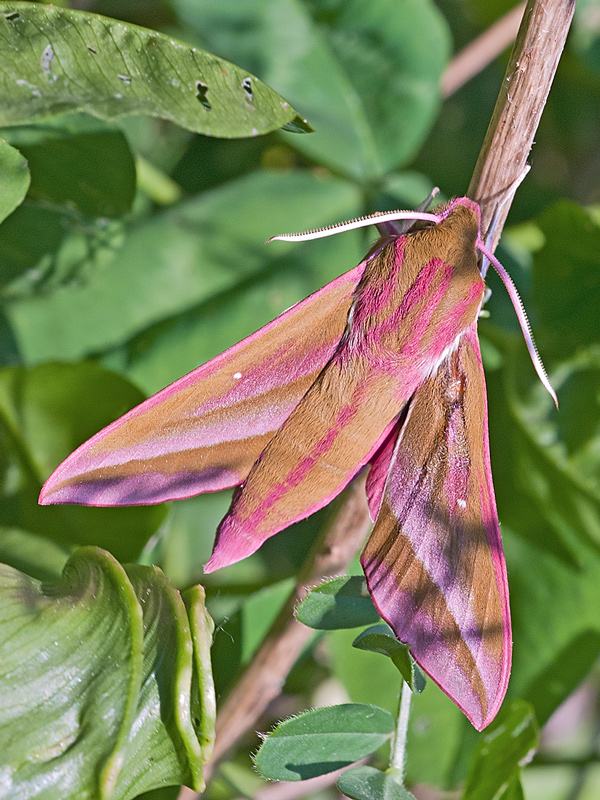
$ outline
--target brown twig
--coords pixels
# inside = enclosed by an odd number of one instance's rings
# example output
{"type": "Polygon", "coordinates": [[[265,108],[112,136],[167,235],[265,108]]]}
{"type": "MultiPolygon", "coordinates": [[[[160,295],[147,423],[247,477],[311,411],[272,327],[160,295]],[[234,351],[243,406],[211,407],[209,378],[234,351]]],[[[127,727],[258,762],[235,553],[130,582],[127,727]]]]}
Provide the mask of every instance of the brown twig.
{"type": "Polygon", "coordinates": [[[568,33],[577,0],[528,0],[523,18],[482,148],[470,183],[468,195],[480,204],[482,212],[482,230],[487,231],[493,218],[497,214],[493,245],[497,243],[511,203],[506,201],[506,193],[524,171],[540,119],[568,33]]]}
{"type": "Polygon", "coordinates": [[[441,81],[441,91],[442,97],[446,98],[450,96],[486,67],[505,50],[509,47],[516,37],[526,4],[522,2],[506,14],[470,43],[453,58],[444,72],[441,81]]]}
{"type": "MultiPolygon", "coordinates": [[[[279,695],[289,671],[315,632],[295,619],[294,609],[310,588],[326,577],[333,577],[344,573],[361,546],[371,524],[367,507],[363,476],[353,482],[343,494],[332,522],[305,563],[297,583],[246,670],[218,712],[215,745],[212,760],[205,771],[205,778],[209,778],[214,766],[257,721],[271,701],[279,695]]],[[[183,788],[179,800],[191,800],[199,795],[183,788]]]]}

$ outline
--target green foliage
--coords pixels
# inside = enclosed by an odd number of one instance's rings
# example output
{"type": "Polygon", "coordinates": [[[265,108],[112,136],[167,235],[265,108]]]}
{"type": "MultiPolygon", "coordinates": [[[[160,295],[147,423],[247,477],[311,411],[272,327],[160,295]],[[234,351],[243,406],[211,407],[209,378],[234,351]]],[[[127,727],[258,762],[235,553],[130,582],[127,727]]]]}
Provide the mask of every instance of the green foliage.
{"type": "Polygon", "coordinates": [[[206,0],[174,0],[174,5],[186,22],[196,29],[203,43],[216,53],[224,54],[261,75],[285,95],[291,97],[309,116],[316,133],[295,143],[307,156],[344,174],[365,181],[372,181],[405,164],[416,151],[429,127],[439,104],[438,83],[449,52],[449,40],[446,26],[434,4],[426,0],[373,0],[367,5],[359,0],[333,4],[324,0],[305,3],[294,0],[262,0],[250,4],[242,0],[221,4],[206,0]],[[246,35],[247,29],[255,30],[255,39],[246,35]]]}
{"type": "Polygon", "coordinates": [[[296,609],[296,618],[304,624],[317,629],[330,630],[351,628],[369,624],[379,621],[379,616],[366,589],[366,582],[364,578],[359,576],[349,576],[329,580],[312,589],[296,609]]]}
{"type": "Polygon", "coordinates": [[[0,222],[10,215],[22,201],[29,187],[30,178],[27,161],[19,151],[10,146],[6,141],[0,139],[0,171],[3,181],[3,190],[0,199],[0,222]]]}
{"type": "Polygon", "coordinates": [[[189,129],[216,136],[247,136],[258,135],[295,121],[297,115],[282,98],[247,72],[204,52],[156,32],[100,16],[25,2],[0,3],[0,36],[4,45],[1,125],[27,124],[37,117],[69,111],[85,111],[101,118],[112,119],[125,114],[148,114],[171,120],[189,129]]]}
{"type": "Polygon", "coordinates": [[[342,768],[373,752],[389,739],[394,730],[394,719],[389,712],[372,705],[346,704],[307,711],[281,723],[265,739],[255,757],[255,764],[262,775],[271,779],[293,781],[304,780],[342,768]]]}
{"type": "MultiPolygon", "coordinates": [[[[158,563],[177,586],[206,582],[209,605],[218,623],[213,656],[218,690],[224,698],[268,630],[327,515],[317,515],[268,542],[252,558],[204,579],[201,570],[230,495],[205,496],[159,508],[104,509],[36,506],[41,483],[70,451],[143,398],[222,351],[358,262],[370,246],[369,234],[359,231],[313,243],[263,243],[272,234],[317,227],[382,208],[417,206],[436,182],[448,196],[465,192],[502,78],[502,58],[442,104],[437,89],[453,41],[457,51],[514,4],[508,0],[375,0],[151,1],[98,0],[85,6],[116,19],[38,3],[1,3],[0,278],[0,561],[4,562],[0,592],[19,589],[1,605],[0,630],[27,618],[22,651],[4,644],[1,663],[22,677],[0,680],[0,730],[8,732],[0,757],[18,762],[15,797],[52,755],[84,798],[115,778],[113,797],[129,797],[172,782],[200,785],[216,709],[210,694],[209,627],[196,588],[180,599],[161,574],[138,565],[158,563]],[[77,672],[63,706],[83,710],[79,722],[53,702],[36,702],[61,672],[45,656],[77,672]],[[111,557],[78,550],[64,579],[59,576],[75,547],[102,546],[122,562],[139,562],[125,572],[111,557]],[[316,131],[308,136],[265,132],[301,124],[292,104],[316,131]],[[182,718],[174,702],[191,669],[182,718]],[[58,639],[41,621],[52,615],[66,635],[58,639]],[[24,713],[7,721],[15,697],[24,713]],[[109,780],[117,751],[126,760],[109,780]],[[94,597],[90,577],[106,576],[94,597]],[[130,734],[146,712],[151,723],[130,734]],[[70,735],[80,744],[59,752],[70,735]],[[242,83],[250,70],[252,99],[242,83]]],[[[521,772],[529,800],[551,797],[520,764],[537,742],[532,710],[541,726],[589,674],[600,652],[600,379],[597,185],[600,93],[595,2],[579,2],[574,30],[536,138],[532,171],[516,195],[501,256],[523,294],[541,353],[560,398],[558,413],[538,385],[501,286],[497,285],[480,328],[488,388],[492,467],[508,567],[513,621],[514,660],[506,708],[494,727],[478,735],[432,681],[413,699],[407,746],[407,786],[423,783],[481,798],[522,799],[521,772]]],[[[407,661],[387,634],[364,632],[354,650],[355,628],[379,621],[360,577],[330,581],[313,589],[298,610],[298,619],[318,629],[289,678],[279,709],[261,727],[320,702],[377,705],[395,714],[401,680],[392,658],[407,661]]],[[[371,753],[391,735],[391,717],[376,710],[381,728],[364,730],[366,715],[339,711],[299,714],[266,739],[256,763],[278,763],[279,777],[297,780],[371,753]]],[[[347,771],[338,784],[348,797],[401,799],[407,793],[386,772],[381,750],[370,766],[347,771]]],[[[224,800],[260,790],[247,765],[257,740],[247,739],[206,795],[224,800]]],[[[570,752],[589,753],[586,729],[575,720],[570,752]]],[[[552,800],[565,800],[574,772],[562,765],[563,796],[554,785],[552,800]]],[[[47,796],[74,797],[75,791],[58,782],[47,796]]]]}
{"type": "Polygon", "coordinates": [[[214,734],[214,697],[208,655],[213,625],[205,611],[200,586],[190,595],[187,611],[180,597],[159,569],[132,565],[124,569],[111,555],[97,548],[81,548],[68,560],[61,579],[44,584],[8,566],[0,565],[0,594],[3,612],[0,622],[0,656],[3,666],[0,696],[3,717],[0,737],[2,773],[9,777],[3,797],[42,796],[49,799],[70,797],[126,800],[154,787],[184,782],[203,789],[203,767],[210,753],[214,734]]]}
{"type": "MultiPolygon", "coordinates": [[[[43,482],[55,466],[77,446],[103,426],[142,400],[144,396],[121,376],[108,372],[98,365],[86,362],[78,364],[44,364],[30,370],[22,366],[0,368],[0,529],[13,531],[13,556],[18,559],[21,549],[32,535],[45,537],[64,546],[94,544],[104,547],[124,562],[137,559],[150,536],[156,532],[165,514],[164,506],[112,509],[57,506],[47,510],[37,506],[37,498],[43,482]],[[17,530],[23,533],[23,545],[14,537],[17,530]]],[[[3,557],[17,567],[5,544],[3,557]]]]}
{"type": "Polygon", "coordinates": [[[414,800],[414,796],[406,788],[395,781],[391,776],[373,768],[364,766],[351,769],[344,772],[337,782],[338,789],[347,797],[357,800],[414,800]]]}
{"type": "Polygon", "coordinates": [[[491,797],[498,798],[515,798],[520,768],[531,759],[537,746],[538,728],[533,709],[530,704],[520,701],[514,701],[508,704],[483,734],[474,755],[463,795],[463,800],[487,800],[491,797]]]}
{"type": "Polygon", "coordinates": [[[409,648],[398,641],[390,627],[385,624],[379,624],[366,629],[353,641],[353,648],[379,653],[389,657],[400,673],[412,692],[419,694],[425,689],[426,681],[424,675],[410,655],[409,648]]]}

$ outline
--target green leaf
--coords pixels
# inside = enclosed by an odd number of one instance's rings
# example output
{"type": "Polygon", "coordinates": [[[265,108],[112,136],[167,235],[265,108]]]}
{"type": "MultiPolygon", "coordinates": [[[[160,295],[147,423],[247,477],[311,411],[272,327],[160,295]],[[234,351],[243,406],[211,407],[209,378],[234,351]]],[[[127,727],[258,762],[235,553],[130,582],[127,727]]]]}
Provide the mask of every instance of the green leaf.
{"type": "Polygon", "coordinates": [[[71,557],[60,582],[46,586],[6,566],[0,565],[0,588],[3,611],[0,621],[0,646],[4,677],[0,685],[0,705],[4,711],[0,738],[1,759],[10,777],[10,790],[2,792],[7,800],[38,795],[41,791],[48,800],[75,796],[83,798],[109,797],[117,777],[136,709],[143,669],[143,633],[142,610],[122,567],[105,552],[83,549],[71,557]]]}
{"type": "Polygon", "coordinates": [[[185,783],[198,790],[204,789],[203,768],[211,752],[214,739],[215,701],[209,661],[205,658],[212,639],[212,622],[204,610],[204,595],[201,587],[194,587],[190,594],[192,618],[189,623],[184,604],[179,594],[158,568],[129,565],[124,567],[142,607],[144,619],[144,667],[135,720],[132,724],[114,794],[115,798],[133,798],[140,793],[160,786],[185,783]],[[202,658],[195,657],[199,647],[202,658]],[[193,643],[191,626],[195,630],[193,643]]]}
{"type": "Polygon", "coordinates": [[[66,236],[70,222],[61,211],[30,203],[26,199],[4,222],[0,227],[0,259],[2,263],[2,270],[0,274],[0,288],[5,288],[16,278],[25,273],[29,283],[35,283],[51,269],[51,263],[66,236]]]}
{"type": "Polygon", "coordinates": [[[372,705],[347,704],[308,711],[281,723],[266,738],[255,757],[256,768],[268,779],[294,781],[303,780],[330,772],[352,763],[373,752],[391,737],[394,729],[394,719],[390,713],[372,705]]]}
{"type": "Polygon", "coordinates": [[[363,576],[347,576],[329,580],[310,590],[306,597],[298,606],[296,610],[296,616],[299,621],[310,627],[323,630],[330,630],[356,627],[376,622],[380,619],[366,588],[366,582],[363,576]]]}
{"type": "Polygon", "coordinates": [[[182,597],[188,614],[193,646],[194,670],[192,676],[191,699],[190,707],[192,724],[201,749],[201,762],[204,767],[209,761],[214,747],[216,715],[216,696],[212,673],[211,651],[214,629],[214,622],[205,607],[205,593],[202,585],[196,585],[187,589],[182,597]]]}
{"type": "Polygon", "coordinates": [[[0,525],[51,539],[63,545],[82,544],[100,544],[125,561],[137,558],[149,537],[155,532],[165,516],[165,506],[105,509],[70,506],[39,507],[37,500],[42,483],[56,466],[76,447],[107,424],[143,399],[143,395],[120,376],[115,375],[92,363],[75,365],[48,364],[29,370],[22,367],[0,369],[0,525]]]}
{"type": "Polygon", "coordinates": [[[552,553],[539,548],[507,531],[505,538],[505,545],[510,581],[514,644],[513,664],[510,692],[533,703],[540,724],[544,724],[552,713],[571,693],[584,678],[594,663],[600,650],[600,626],[596,609],[600,606],[600,586],[598,580],[600,557],[590,553],[583,568],[567,564],[552,553]],[[531,564],[536,564],[536,581],[531,581],[531,564]]]}
{"type": "MultiPolygon", "coordinates": [[[[490,412],[490,439],[497,503],[501,522],[540,549],[550,551],[570,565],[581,565],[589,558],[590,550],[600,554],[600,484],[595,477],[591,479],[577,471],[576,464],[566,457],[566,449],[558,439],[558,415],[540,383],[533,386],[528,403],[524,403],[516,387],[533,380],[534,376],[526,351],[518,339],[516,348],[511,337],[510,345],[504,348],[504,370],[488,374],[488,396],[490,412]]],[[[595,474],[594,465],[600,463],[592,445],[582,456],[589,473],[595,474]]],[[[587,424],[585,414],[582,419],[582,427],[587,424]]]]}
{"type": "Polygon", "coordinates": [[[518,776],[521,766],[529,762],[537,746],[538,728],[532,706],[524,701],[516,700],[503,709],[496,719],[482,735],[473,759],[463,794],[463,800],[487,800],[505,797],[504,791],[510,789],[509,784],[513,783],[518,776]]]}
{"type": "Polygon", "coordinates": [[[146,114],[170,120],[188,129],[215,136],[253,136],[271,131],[294,121],[298,130],[307,129],[295,112],[279,95],[245,71],[208,53],[189,46],[154,31],[85,12],[23,2],[0,3],[0,39],[3,43],[3,82],[0,86],[3,102],[0,112],[0,125],[25,124],[38,117],[68,111],[85,111],[104,120],[130,114],[146,114]]]}
{"type": "Polygon", "coordinates": [[[19,798],[42,791],[48,800],[70,797],[128,800],[149,789],[185,782],[200,791],[204,786],[202,770],[211,748],[214,726],[214,703],[209,662],[206,658],[211,638],[210,620],[205,613],[201,588],[193,590],[189,625],[182,599],[157,568],[133,566],[124,569],[108,554],[96,548],[82,548],[71,557],[59,582],[42,584],[4,565],[0,565],[0,595],[5,613],[0,621],[0,652],[5,673],[0,686],[0,701],[4,710],[0,742],[4,767],[10,770],[12,784],[6,798],[19,798]],[[193,656],[200,649],[205,654],[200,658],[193,656]]]}
{"type": "Polygon", "coordinates": [[[409,160],[423,142],[439,106],[439,79],[449,53],[449,37],[445,21],[433,3],[428,0],[354,0],[333,4],[324,0],[302,3],[297,0],[263,0],[251,3],[240,0],[221,3],[216,0],[173,0],[180,17],[197,31],[203,42],[217,53],[226,54],[287,94],[309,116],[316,132],[312,137],[300,137],[293,145],[315,160],[362,181],[380,177],[409,160]],[[249,30],[258,31],[259,35],[247,36],[249,30]]]}
{"type": "Polygon", "coordinates": [[[0,138],[0,222],[10,215],[22,202],[27,192],[31,180],[26,158],[4,140],[0,138]]]}
{"type": "MultiPolygon", "coordinates": [[[[62,286],[50,295],[17,300],[7,305],[7,312],[25,362],[34,363],[58,358],[74,359],[118,345],[150,325],[219,297],[221,302],[236,300],[225,293],[236,288],[246,290],[251,279],[267,274],[272,265],[287,266],[296,301],[323,285],[313,273],[327,268],[331,274],[332,262],[322,265],[316,260],[318,252],[346,252],[352,237],[323,251],[311,246],[311,272],[295,275],[286,259],[298,247],[264,243],[268,237],[280,231],[310,228],[355,215],[360,208],[358,190],[345,180],[319,177],[303,171],[291,175],[260,171],[163,211],[132,227],[121,249],[113,253],[110,261],[84,281],[62,286]],[[309,289],[298,297],[297,285],[309,289]]],[[[189,344],[177,357],[196,367],[203,359],[189,344]]],[[[288,289],[282,302],[273,303],[275,315],[284,310],[290,294],[288,289]]],[[[353,262],[340,264],[342,272],[353,267],[362,253],[354,248],[353,262]]],[[[212,342],[215,322],[211,316],[208,341],[212,342]]],[[[260,301],[263,315],[269,310],[263,295],[260,301]]],[[[183,373],[174,373],[172,380],[183,373]]]]}
{"type": "Polygon", "coordinates": [[[135,163],[126,139],[121,131],[111,130],[62,136],[54,128],[53,135],[48,135],[42,143],[21,146],[21,150],[28,161],[32,177],[29,199],[39,202],[66,206],[87,217],[115,217],[125,214],[130,210],[135,195],[136,183],[135,163]]]}
{"type": "MultiPolygon", "coordinates": [[[[457,749],[463,736],[466,723],[464,716],[452,702],[433,682],[429,681],[425,692],[412,698],[407,747],[407,773],[411,783],[424,782],[440,786],[448,785],[448,776],[453,768],[457,749]],[[436,758],[432,760],[431,753],[436,753],[436,758]]],[[[353,658],[349,649],[354,637],[353,631],[339,630],[329,635],[333,675],[342,683],[353,702],[378,704],[397,714],[399,686],[397,670],[390,659],[382,658],[377,654],[364,651],[353,658]]]]}
{"type": "Polygon", "coordinates": [[[391,776],[372,767],[364,766],[350,769],[344,772],[337,781],[337,787],[341,793],[353,800],[415,800],[414,795],[403,786],[395,781],[391,776]]]}
{"type": "Polygon", "coordinates": [[[578,349],[598,342],[597,325],[598,299],[600,295],[600,225],[582,208],[571,202],[563,201],[548,208],[539,218],[538,223],[545,237],[545,246],[534,254],[533,281],[534,297],[539,320],[536,331],[539,346],[546,359],[560,359],[574,355],[578,349]]]}
{"type": "Polygon", "coordinates": [[[391,628],[385,624],[378,624],[367,629],[357,636],[353,643],[354,648],[380,653],[389,657],[397,668],[413,693],[419,694],[424,690],[426,683],[425,677],[411,656],[409,648],[405,645],[399,642],[391,628]]]}

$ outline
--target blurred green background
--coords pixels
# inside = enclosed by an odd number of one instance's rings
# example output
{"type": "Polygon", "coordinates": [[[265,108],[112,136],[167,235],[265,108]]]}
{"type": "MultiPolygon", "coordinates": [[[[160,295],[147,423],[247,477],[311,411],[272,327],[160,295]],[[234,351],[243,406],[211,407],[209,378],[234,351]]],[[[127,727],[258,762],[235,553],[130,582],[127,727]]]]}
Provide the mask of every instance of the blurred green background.
{"type": "MultiPolygon", "coordinates": [[[[372,230],[304,244],[263,243],[271,235],[321,226],[377,210],[418,205],[435,184],[446,197],[465,193],[503,76],[507,52],[448,99],[439,97],[439,79],[450,58],[514,5],[500,0],[197,0],[92,0],[62,5],[103,14],[168,33],[246,68],[283,95],[316,131],[310,135],[281,132],[241,139],[210,139],[154,117],[124,117],[111,124],[74,113],[42,123],[2,128],[0,134],[27,158],[32,181],[24,201],[0,227],[0,559],[36,577],[56,576],[73,545],[98,544],[122,560],[159,564],[178,587],[204,582],[217,628],[213,657],[218,692],[223,696],[267,628],[326,516],[326,510],[269,541],[255,556],[205,579],[201,570],[230,497],[214,494],[155,508],[120,509],[38,508],[36,500],[42,481],[73,448],[142,399],[244,337],[339,274],[355,266],[372,243],[372,230]]],[[[558,413],[536,379],[503,287],[490,276],[493,294],[480,327],[489,394],[492,465],[508,565],[513,617],[514,665],[508,697],[530,701],[543,728],[540,754],[522,773],[524,796],[531,800],[593,800],[600,793],[600,723],[598,657],[600,641],[600,4],[582,0],[531,154],[532,170],[516,195],[498,254],[519,287],[561,407],[558,413]]],[[[273,719],[334,696],[395,708],[400,678],[385,658],[349,650],[354,631],[319,637],[293,670],[273,719]]],[[[407,770],[418,797],[438,798],[464,781],[478,737],[457,709],[432,684],[413,702],[407,770]]],[[[214,784],[209,797],[234,797],[259,785],[246,753],[258,740],[249,736],[247,747],[214,784]]]]}

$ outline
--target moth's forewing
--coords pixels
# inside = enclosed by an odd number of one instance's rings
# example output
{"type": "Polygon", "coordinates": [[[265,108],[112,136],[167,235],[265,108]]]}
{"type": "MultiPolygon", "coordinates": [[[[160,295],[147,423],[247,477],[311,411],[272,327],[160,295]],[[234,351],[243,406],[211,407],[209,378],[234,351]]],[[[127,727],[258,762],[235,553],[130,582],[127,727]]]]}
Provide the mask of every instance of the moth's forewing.
{"type": "Polygon", "coordinates": [[[67,458],[47,480],[40,497],[40,503],[70,503],[104,506],[155,503],[235,486],[245,479],[252,465],[274,433],[286,419],[331,357],[343,333],[354,290],[365,268],[361,264],[286,312],[256,333],[167,387],[98,433],[67,458]]]}
{"type": "Polygon", "coordinates": [[[205,569],[211,571],[232,563],[254,552],[269,537],[327,504],[376,453],[395,424],[405,404],[460,335],[476,319],[483,291],[475,250],[478,229],[476,213],[460,205],[452,217],[433,228],[397,238],[370,258],[357,288],[345,332],[331,360],[261,454],[219,528],[214,552],[205,569]]]}
{"type": "Polygon", "coordinates": [[[475,324],[462,337],[458,346],[418,390],[413,397],[393,455],[376,523],[361,559],[373,601],[400,640],[409,645],[414,658],[463,711],[478,730],[486,726],[496,714],[507,688],[511,659],[511,633],[507,580],[490,467],[485,386],[475,324]]]}

